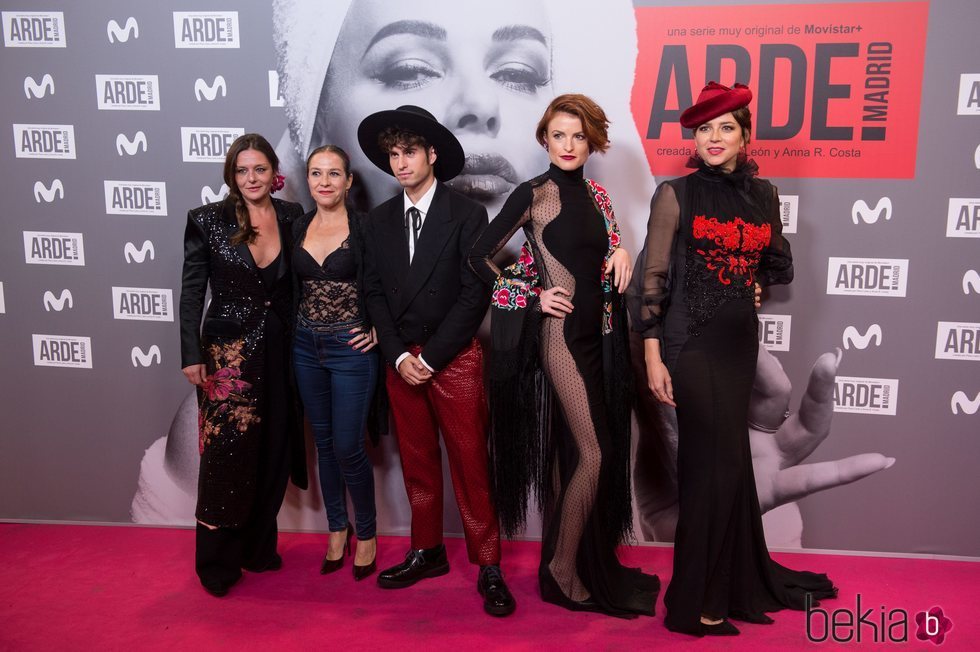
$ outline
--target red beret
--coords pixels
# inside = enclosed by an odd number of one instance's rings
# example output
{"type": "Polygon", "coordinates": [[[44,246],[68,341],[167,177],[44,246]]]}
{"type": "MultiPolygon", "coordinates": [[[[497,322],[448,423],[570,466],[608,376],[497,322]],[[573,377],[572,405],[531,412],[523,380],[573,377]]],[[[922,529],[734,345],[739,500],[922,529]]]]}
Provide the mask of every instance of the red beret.
{"type": "Polygon", "coordinates": [[[692,129],[717,117],[748,105],[753,97],[751,91],[747,86],[737,83],[731,88],[724,86],[711,80],[702,90],[698,97],[697,102],[682,113],[680,117],[680,124],[685,128],[692,129]]]}

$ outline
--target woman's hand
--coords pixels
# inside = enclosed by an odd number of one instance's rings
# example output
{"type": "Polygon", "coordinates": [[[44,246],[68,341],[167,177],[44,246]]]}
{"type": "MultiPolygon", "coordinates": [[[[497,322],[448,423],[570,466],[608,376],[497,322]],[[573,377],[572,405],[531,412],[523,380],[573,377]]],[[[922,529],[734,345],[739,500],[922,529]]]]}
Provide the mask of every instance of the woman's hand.
{"type": "Polygon", "coordinates": [[[613,278],[613,283],[620,294],[625,293],[632,276],[632,268],[629,253],[622,247],[618,247],[614,252],[609,261],[606,271],[607,276],[612,274],[613,278]]]}
{"type": "Polygon", "coordinates": [[[575,306],[566,298],[571,296],[569,292],[564,288],[560,286],[555,286],[542,292],[539,298],[542,311],[546,314],[555,317],[563,319],[566,314],[570,314],[575,306]]]}
{"type": "Polygon", "coordinates": [[[673,397],[672,381],[668,370],[662,360],[660,352],[660,341],[654,338],[644,339],[644,355],[648,387],[657,400],[669,406],[676,407],[673,397]]]}
{"type": "Polygon", "coordinates": [[[363,332],[359,327],[350,330],[349,333],[359,333],[348,343],[352,348],[363,353],[368,351],[375,347],[377,343],[376,329],[373,327],[367,332],[363,332]]]}
{"type": "Polygon", "coordinates": [[[189,382],[195,385],[200,385],[207,381],[206,364],[194,364],[183,368],[182,371],[189,382]]]}

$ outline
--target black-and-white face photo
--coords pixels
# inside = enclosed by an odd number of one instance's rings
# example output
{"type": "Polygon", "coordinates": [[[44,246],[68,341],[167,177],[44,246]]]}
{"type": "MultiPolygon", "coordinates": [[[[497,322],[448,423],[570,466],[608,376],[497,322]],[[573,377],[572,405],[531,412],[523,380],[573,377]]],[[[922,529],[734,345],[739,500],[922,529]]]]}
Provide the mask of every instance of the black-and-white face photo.
{"type": "Polygon", "coordinates": [[[391,179],[368,162],[355,140],[356,127],[366,115],[405,104],[421,105],[455,133],[467,155],[463,172],[449,183],[453,188],[485,204],[492,213],[518,183],[539,173],[545,159],[533,137],[537,119],[553,96],[551,25],[540,1],[506,0],[493,3],[459,3],[449,6],[436,0],[395,4],[378,0],[356,0],[348,11],[323,82],[311,143],[338,143],[352,154],[355,168],[365,180],[371,203],[376,203],[396,190],[391,179]]]}

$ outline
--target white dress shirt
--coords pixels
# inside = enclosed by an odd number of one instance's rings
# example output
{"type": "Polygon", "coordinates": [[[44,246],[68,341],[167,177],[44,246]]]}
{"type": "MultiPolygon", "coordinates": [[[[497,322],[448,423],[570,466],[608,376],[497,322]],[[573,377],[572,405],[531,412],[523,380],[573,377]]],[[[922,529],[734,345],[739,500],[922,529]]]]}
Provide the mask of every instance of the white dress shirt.
{"type": "MultiPolygon", "coordinates": [[[[419,239],[428,212],[431,206],[435,191],[438,182],[434,180],[430,187],[417,202],[412,202],[407,193],[403,191],[404,206],[403,215],[407,214],[410,208],[415,207],[420,213],[422,226],[419,231],[419,239]]],[[[415,242],[413,238],[409,236],[409,258],[410,264],[413,259],[415,250],[415,242]]],[[[395,366],[397,370],[403,360],[410,355],[409,352],[403,352],[396,360],[395,366]]],[[[420,355],[419,360],[431,373],[433,370],[420,355]]]]}

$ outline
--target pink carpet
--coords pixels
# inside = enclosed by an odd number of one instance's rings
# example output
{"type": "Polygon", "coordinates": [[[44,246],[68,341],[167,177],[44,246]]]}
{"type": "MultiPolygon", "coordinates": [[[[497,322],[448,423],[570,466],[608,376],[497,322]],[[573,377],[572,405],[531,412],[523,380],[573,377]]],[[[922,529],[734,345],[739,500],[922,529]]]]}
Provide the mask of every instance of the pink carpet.
{"type": "MultiPolygon", "coordinates": [[[[285,568],[275,573],[249,574],[223,599],[214,598],[202,591],[193,572],[194,533],[188,530],[124,527],[0,524],[0,650],[295,650],[346,647],[398,650],[468,650],[667,649],[752,651],[820,646],[807,640],[805,613],[784,611],[775,614],[775,626],[739,624],[741,637],[700,640],[666,631],[661,600],[656,617],[624,620],[586,613],[573,613],[539,601],[534,574],[540,545],[526,542],[504,543],[504,570],[519,607],[513,616],[499,620],[484,614],[475,587],[476,570],[467,563],[462,540],[447,540],[452,573],[400,591],[380,590],[372,580],[354,584],[348,564],[341,572],[323,577],[317,573],[326,537],[312,534],[282,534],[280,548],[285,568]]],[[[872,609],[871,621],[890,624],[889,611],[902,608],[909,612],[908,649],[975,650],[980,636],[974,596],[980,581],[979,563],[780,553],[774,557],[788,566],[829,572],[840,588],[839,599],[823,603],[826,610],[845,609],[855,612],[857,594],[861,594],[861,611],[872,609]],[[953,624],[942,645],[916,640],[914,614],[938,605],[953,624]]],[[[640,546],[622,549],[623,562],[658,573],[666,586],[670,570],[671,548],[640,546]]],[[[408,544],[406,538],[381,538],[379,560],[382,567],[401,561],[408,544]]],[[[856,626],[837,630],[840,637],[862,635],[862,649],[872,642],[873,629],[856,626]]],[[[822,646],[842,647],[829,638],[822,646]]],[[[883,643],[871,648],[890,649],[895,645],[883,643]]]]}

